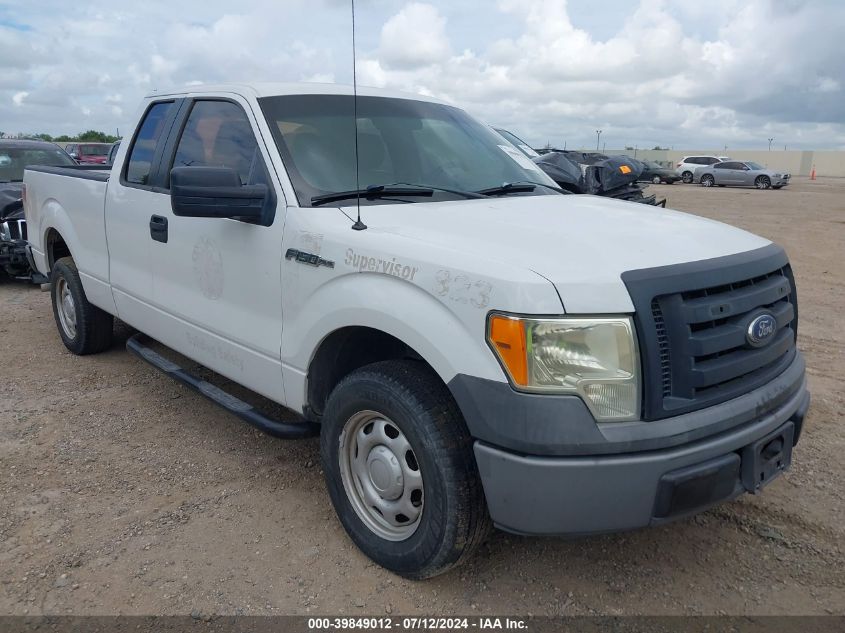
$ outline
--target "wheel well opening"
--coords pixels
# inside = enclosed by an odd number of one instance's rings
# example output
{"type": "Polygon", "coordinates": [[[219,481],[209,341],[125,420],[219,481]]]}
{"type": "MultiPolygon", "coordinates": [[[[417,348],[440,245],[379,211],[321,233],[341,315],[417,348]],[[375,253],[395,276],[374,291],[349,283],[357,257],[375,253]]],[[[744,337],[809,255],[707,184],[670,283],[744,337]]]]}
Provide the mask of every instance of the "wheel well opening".
{"type": "Polygon", "coordinates": [[[327,336],[320,345],[312,360],[307,373],[307,413],[309,417],[319,418],[322,414],[331,391],[346,376],[358,368],[377,362],[387,360],[412,359],[425,363],[426,361],[412,348],[395,337],[375,329],[361,326],[349,326],[336,331],[327,336]]]}
{"type": "Polygon", "coordinates": [[[46,249],[50,270],[52,270],[54,263],[61,258],[71,256],[70,250],[59,232],[54,229],[50,229],[47,234],[45,242],[46,249]]]}

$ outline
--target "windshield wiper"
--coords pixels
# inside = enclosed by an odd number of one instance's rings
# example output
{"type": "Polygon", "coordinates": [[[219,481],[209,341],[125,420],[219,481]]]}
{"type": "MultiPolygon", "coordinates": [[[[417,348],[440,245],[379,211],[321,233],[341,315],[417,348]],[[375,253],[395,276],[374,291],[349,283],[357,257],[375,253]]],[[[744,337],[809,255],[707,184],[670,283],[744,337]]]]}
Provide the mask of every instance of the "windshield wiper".
{"type": "Polygon", "coordinates": [[[311,202],[312,206],[317,206],[325,203],[360,197],[366,199],[371,199],[396,196],[406,196],[429,197],[433,195],[434,190],[430,188],[408,188],[379,185],[373,185],[363,189],[337,192],[315,196],[311,197],[311,202]]]}
{"type": "Polygon", "coordinates": [[[506,183],[500,186],[480,190],[475,193],[489,196],[506,195],[512,193],[518,193],[531,192],[539,186],[561,193],[569,193],[562,189],[548,184],[528,181],[515,181],[506,183]]]}
{"type": "Polygon", "coordinates": [[[534,183],[511,182],[502,184],[501,186],[478,190],[477,193],[488,196],[505,195],[512,193],[533,192],[537,185],[534,183]]]}
{"type": "Polygon", "coordinates": [[[387,186],[403,186],[418,187],[426,189],[431,189],[438,192],[444,192],[464,197],[468,199],[479,199],[488,197],[479,192],[468,191],[441,187],[431,185],[427,185],[403,182],[397,182],[387,186]]]}
{"type": "Polygon", "coordinates": [[[324,203],[359,197],[366,199],[371,199],[398,196],[431,197],[435,191],[449,193],[471,199],[487,197],[483,193],[458,190],[434,186],[410,183],[399,182],[383,185],[371,185],[364,189],[339,192],[320,195],[310,198],[313,207],[324,203]]]}

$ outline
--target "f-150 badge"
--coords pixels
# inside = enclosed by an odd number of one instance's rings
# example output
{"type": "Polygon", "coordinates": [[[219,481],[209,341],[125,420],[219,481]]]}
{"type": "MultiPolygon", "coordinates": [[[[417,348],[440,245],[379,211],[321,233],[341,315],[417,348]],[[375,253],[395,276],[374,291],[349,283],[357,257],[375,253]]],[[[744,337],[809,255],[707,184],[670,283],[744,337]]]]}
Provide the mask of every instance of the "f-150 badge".
{"type": "Polygon", "coordinates": [[[287,250],[285,257],[288,261],[292,259],[300,263],[302,263],[317,267],[321,266],[325,266],[329,268],[334,268],[334,262],[330,260],[326,260],[315,254],[302,251],[292,248],[287,250]]]}

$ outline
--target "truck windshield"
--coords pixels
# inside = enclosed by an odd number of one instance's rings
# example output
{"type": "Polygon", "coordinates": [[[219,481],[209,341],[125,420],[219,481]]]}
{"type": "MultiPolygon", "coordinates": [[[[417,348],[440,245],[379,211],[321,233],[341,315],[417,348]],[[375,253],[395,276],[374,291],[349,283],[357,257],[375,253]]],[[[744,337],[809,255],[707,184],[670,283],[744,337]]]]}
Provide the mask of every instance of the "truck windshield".
{"type": "MultiPolygon", "coordinates": [[[[312,206],[312,199],[342,192],[389,185],[412,185],[434,189],[431,196],[380,196],[360,199],[362,204],[441,201],[445,199],[469,199],[466,193],[497,189],[496,195],[558,195],[554,183],[527,157],[486,126],[476,121],[462,110],[446,105],[409,99],[364,96],[357,99],[359,175],[356,182],[353,104],[352,95],[292,95],[261,98],[259,103],[284,161],[301,206],[312,206]],[[541,186],[502,188],[505,183],[535,183],[541,186]]],[[[350,204],[348,199],[335,201],[336,205],[350,204]]]]}
{"type": "Polygon", "coordinates": [[[75,166],[76,162],[60,149],[12,148],[6,148],[0,147],[0,182],[14,182],[23,180],[25,166],[30,165],[63,166],[75,166]]]}

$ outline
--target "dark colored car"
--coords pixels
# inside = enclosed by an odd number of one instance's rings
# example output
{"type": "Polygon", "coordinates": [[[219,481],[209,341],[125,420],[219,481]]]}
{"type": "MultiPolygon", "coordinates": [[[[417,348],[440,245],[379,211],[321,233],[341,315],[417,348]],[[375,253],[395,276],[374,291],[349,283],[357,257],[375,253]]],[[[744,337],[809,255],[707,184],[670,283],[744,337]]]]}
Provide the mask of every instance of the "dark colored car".
{"type": "Polygon", "coordinates": [[[535,163],[562,188],[573,193],[590,194],[653,205],[665,206],[665,199],[658,202],[655,195],[644,196],[642,187],[636,183],[644,166],[641,162],[625,156],[609,156],[595,152],[566,151],[552,150],[534,159],[535,163]]]}
{"type": "Polygon", "coordinates": [[[26,256],[25,246],[27,237],[22,200],[24,168],[28,165],[73,166],[77,163],[60,147],[53,143],[43,141],[0,139],[0,270],[13,277],[19,278],[34,279],[32,270],[26,256]]]}
{"type": "Polygon", "coordinates": [[[67,153],[80,164],[106,164],[112,144],[108,143],[74,143],[66,147],[67,153]]]}
{"type": "Polygon", "coordinates": [[[675,169],[668,168],[664,167],[653,161],[640,161],[645,167],[637,180],[644,182],[647,181],[656,184],[672,184],[677,181],[681,180],[681,176],[677,174],[675,169]]]}

